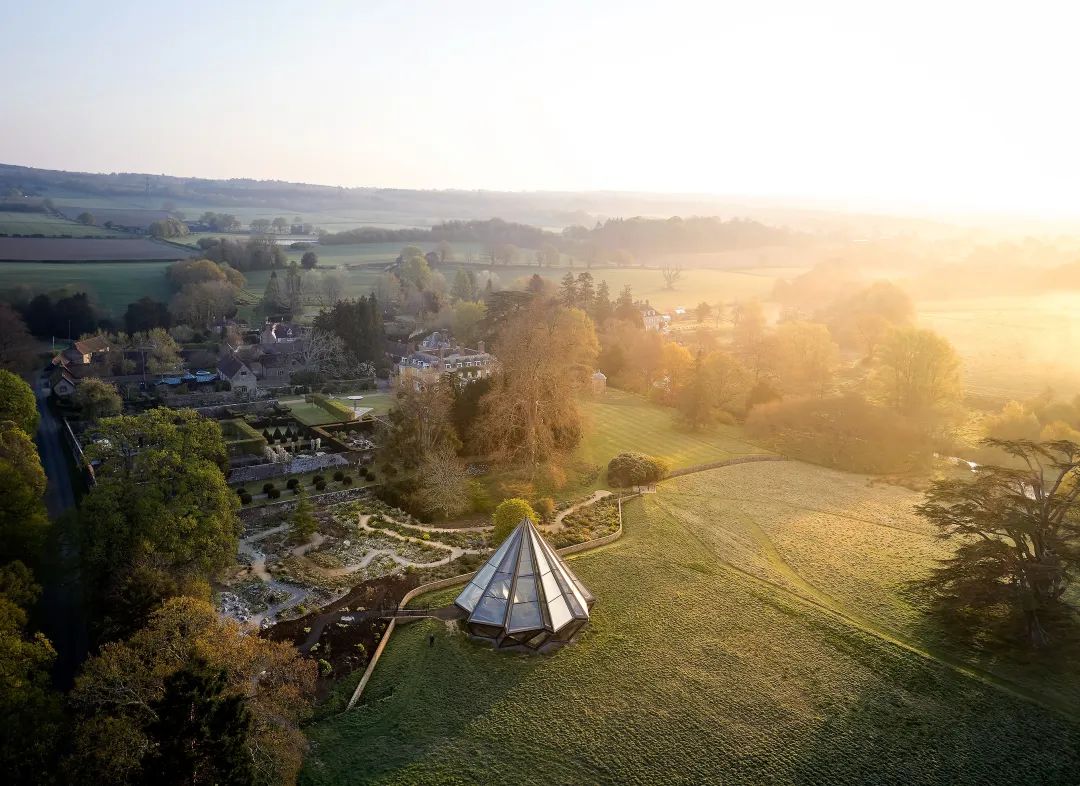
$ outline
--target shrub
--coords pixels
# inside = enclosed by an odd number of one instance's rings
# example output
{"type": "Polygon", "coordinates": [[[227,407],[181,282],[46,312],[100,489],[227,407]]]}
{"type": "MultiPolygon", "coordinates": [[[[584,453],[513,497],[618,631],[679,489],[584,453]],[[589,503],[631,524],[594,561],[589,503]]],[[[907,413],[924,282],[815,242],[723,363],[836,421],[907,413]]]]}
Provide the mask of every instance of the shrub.
{"type": "Polygon", "coordinates": [[[369,471],[368,471],[366,476],[368,481],[375,481],[376,477],[376,476],[373,472],[369,471]]]}
{"type": "Polygon", "coordinates": [[[295,490],[299,485],[299,479],[295,478],[291,478],[287,481],[286,485],[288,489],[295,490]]]}
{"type": "Polygon", "coordinates": [[[645,454],[633,452],[626,452],[616,456],[609,462],[607,474],[607,478],[610,485],[622,487],[655,483],[663,478],[669,470],[668,465],[662,460],[645,454]]]}
{"type": "Polygon", "coordinates": [[[325,659],[318,659],[318,667],[319,675],[323,677],[329,676],[332,673],[333,669],[332,665],[325,659]]]}
{"type": "Polygon", "coordinates": [[[325,490],[326,486],[325,480],[320,480],[315,483],[314,486],[317,491],[321,491],[325,490]]]}
{"type": "Polygon", "coordinates": [[[270,494],[275,488],[275,483],[269,482],[263,485],[262,489],[265,494],[270,494]]]}
{"type": "Polygon", "coordinates": [[[236,493],[240,496],[242,496],[247,493],[247,489],[243,487],[239,487],[236,489],[236,493]]]}
{"type": "Polygon", "coordinates": [[[245,492],[240,495],[240,502],[244,505],[249,505],[252,501],[252,497],[250,493],[245,492]]]}
{"type": "Polygon", "coordinates": [[[351,476],[346,475],[342,478],[342,482],[344,486],[348,487],[352,485],[354,481],[351,476]]]}
{"type": "Polygon", "coordinates": [[[494,530],[492,542],[494,546],[500,543],[520,524],[523,519],[528,518],[535,523],[539,520],[536,513],[526,500],[519,498],[512,498],[503,501],[495,510],[493,517],[494,530]]]}
{"type": "Polygon", "coordinates": [[[315,475],[312,480],[312,485],[316,485],[325,481],[325,478],[321,475],[315,475]]]}
{"type": "Polygon", "coordinates": [[[344,473],[339,470],[333,473],[333,480],[337,482],[341,482],[344,477],[344,473]]]}
{"type": "Polygon", "coordinates": [[[267,496],[271,499],[278,499],[281,495],[281,490],[273,487],[267,492],[267,496]]]}
{"type": "Polygon", "coordinates": [[[300,494],[301,494],[302,490],[300,487],[294,487],[291,489],[293,495],[296,496],[300,494]]]}
{"type": "Polygon", "coordinates": [[[545,520],[549,520],[555,511],[555,502],[553,498],[549,496],[537,500],[535,508],[536,512],[545,520]]]}

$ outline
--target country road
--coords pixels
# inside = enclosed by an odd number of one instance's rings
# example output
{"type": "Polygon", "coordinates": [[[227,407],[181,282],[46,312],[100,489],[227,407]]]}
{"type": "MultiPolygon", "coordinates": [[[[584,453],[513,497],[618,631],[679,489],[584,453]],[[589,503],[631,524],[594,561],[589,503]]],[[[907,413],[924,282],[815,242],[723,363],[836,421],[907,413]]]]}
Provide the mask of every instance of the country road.
{"type": "MultiPolygon", "coordinates": [[[[78,668],[87,655],[89,640],[84,611],[80,576],[78,531],[70,528],[63,529],[55,524],[48,540],[39,577],[43,590],[39,604],[40,626],[59,654],[54,669],[54,680],[60,688],[70,687],[78,668]]],[[[47,478],[45,501],[50,519],[55,522],[59,516],[76,506],[73,466],[64,442],[62,421],[52,411],[48,403],[49,390],[47,381],[39,379],[35,391],[40,418],[37,439],[38,450],[47,478]]]]}

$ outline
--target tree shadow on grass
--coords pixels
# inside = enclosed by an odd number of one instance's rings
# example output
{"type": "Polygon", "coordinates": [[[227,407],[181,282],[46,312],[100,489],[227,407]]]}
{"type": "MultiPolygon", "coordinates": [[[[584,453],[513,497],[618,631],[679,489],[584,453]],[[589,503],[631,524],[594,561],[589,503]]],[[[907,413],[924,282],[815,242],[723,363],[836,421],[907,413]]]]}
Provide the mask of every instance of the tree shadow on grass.
{"type": "Polygon", "coordinates": [[[990,784],[1063,784],[1080,782],[1080,723],[909,652],[886,646],[873,646],[850,635],[832,633],[830,643],[858,661],[870,678],[854,693],[833,697],[822,710],[818,726],[796,753],[791,782],[799,784],[990,784]]]}

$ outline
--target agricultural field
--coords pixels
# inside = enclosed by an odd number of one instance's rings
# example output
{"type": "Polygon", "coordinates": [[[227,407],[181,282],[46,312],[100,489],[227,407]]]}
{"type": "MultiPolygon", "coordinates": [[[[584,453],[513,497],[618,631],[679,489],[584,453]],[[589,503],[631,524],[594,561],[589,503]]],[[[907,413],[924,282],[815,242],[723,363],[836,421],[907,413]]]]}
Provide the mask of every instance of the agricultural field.
{"type": "Polygon", "coordinates": [[[74,262],[62,263],[0,262],[0,292],[24,286],[32,292],[46,292],[66,288],[89,293],[98,306],[114,314],[122,314],[127,304],[145,296],[168,302],[172,292],[164,274],[170,262],[74,262]]]}
{"type": "Polygon", "coordinates": [[[1067,396],[1080,392],[1080,354],[1076,350],[1080,337],[1080,293],[1062,293],[1032,296],[969,298],[921,301],[917,305],[920,324],[938,331],[952,342],[963,359],[965,387],[970,393],[984,397],[1025,399],[1034,396],[1048,386],[1067,396]]]}
{"type": "Polygon", "coordinates": [[[604,466],[619,452],[635,451],[653,455],[669,462],[672,470],[746,454],[768,452],[742,439],[742,429],[736,426],[719,426],[697,432],[679,429],[675,423],[675,410],[652,403],[640,396],[609,387],[600,397],[583,399],[583,409],[591,425],[575,457],[583,461],[604,466]]]}
{"type": "Polygon", "coordinates": [[[117,207],[86,207],[78,205],[64,204],[56,206],[57,211],[71,219],[76,219],[82,212],[89,212],[93,215],[97,225],[102,226],[108,222],[127,227],[138,227],[146,230],[153,222],[170,217],[170,213],[163,210],[117,207]]]}
{"type": "MultiPolygon", "coordinates": [[[[590,624],[576,643],[550,656],[507,655],[474,643],[443,622],[424,620],[395,632],[356,710],[339,712],[357,677],[342,682],[308,733],[313,745],[300,783],[472,783],[515,778],[522,772],[542,773],[548,783],[806,783],[1035,784],[1080,782],[1080,718],[1077,674],[1030,677],[1033,666],[977,661],[918,636],[917,612],[902,590],[909,579],[923,575],[942,547],[910,512],[916,493],[872,484],[868,479],[790,462],[765,462],[689,475],[661,484],[658,492],[625,505],[624,537],[610,546],[571,558],[571,567],[598,598],[590,624]]],[[[453,591],[413,601],[419,607],[451,601],[453,591]]]]}
{"type": "Polygon", "coordinates": [[[0,262],[17,261],[52,262],[143,261],[183,259],[190,255],[184,249],[143,238],[97,238],[93,239],[57,238],[9,238],[0,238],[0,262]]]}
{"type": "Polygon", "coordinates": [[[0,211],[0,235],[43,235],[47,237],[66,235],[77,237],[114,237],[122,234],[99,226],[87,226],[49,214],[17,211],[0,211]]]}

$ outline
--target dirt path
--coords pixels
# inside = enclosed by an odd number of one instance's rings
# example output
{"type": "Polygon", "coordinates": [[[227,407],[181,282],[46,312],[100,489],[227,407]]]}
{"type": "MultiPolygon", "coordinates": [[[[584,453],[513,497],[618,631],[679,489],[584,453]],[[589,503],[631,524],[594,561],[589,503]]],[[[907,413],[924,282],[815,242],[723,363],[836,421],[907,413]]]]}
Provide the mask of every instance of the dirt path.
{"type": "Polygon", "coordinates": [[[264,620],[273,619],[280,611],[300,603],[312,594],[312,590],[301,587],[275,579],[266,568],[266,555],[252,544],[289,528],[289,523],[285,523],[260,531],[240,541],[239,552],[251,558],[251,572],[274,590],[287,593],[286,599],[272,605],[262,612],[252,615],[246,623],[260,628],[264,620]]]}
{"type": "Polygon", "coordinates": [[[611,491],[603,490],[597,490],[584,500],[577,503],[557,513],[551,525],[541,526],[542,531],[550,533],[556,533],[564,529],[563,521],[565,517],[585,507],[592,505],[601,500],[612,495],[611,491]]]}

